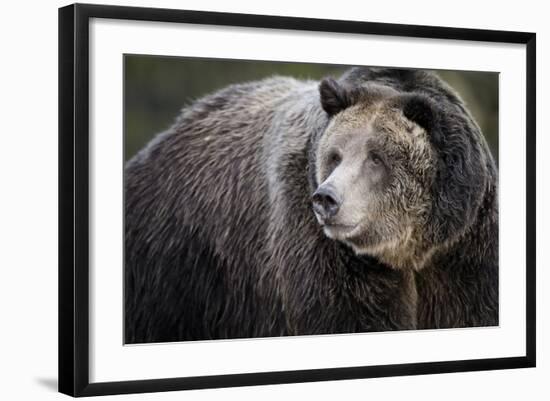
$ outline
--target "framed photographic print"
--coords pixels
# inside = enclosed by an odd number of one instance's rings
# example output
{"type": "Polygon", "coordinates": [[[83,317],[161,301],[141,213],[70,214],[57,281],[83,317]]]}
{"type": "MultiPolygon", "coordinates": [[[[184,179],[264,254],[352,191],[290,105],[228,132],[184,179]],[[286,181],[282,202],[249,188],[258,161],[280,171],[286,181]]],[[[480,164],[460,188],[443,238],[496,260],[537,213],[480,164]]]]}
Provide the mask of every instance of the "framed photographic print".
{"type": "Polygon", "coordinates": [[[59,9],[59,391],[74,396],[82,396],[533,367],[535,362],[535,33],[528,33],[160,9],[77,4],[59,9]]]}

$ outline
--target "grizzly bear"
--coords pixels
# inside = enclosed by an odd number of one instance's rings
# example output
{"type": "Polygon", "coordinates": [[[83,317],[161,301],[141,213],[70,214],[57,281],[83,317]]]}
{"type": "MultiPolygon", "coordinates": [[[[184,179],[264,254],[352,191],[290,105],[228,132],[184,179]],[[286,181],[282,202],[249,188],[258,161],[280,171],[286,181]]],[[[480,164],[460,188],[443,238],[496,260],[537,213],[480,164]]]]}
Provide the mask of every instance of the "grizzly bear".
{"type": "Polygon", "coordinates": [[[125,165],[125,343],[133,343],[398,330],[420,328],[460,327],[498,324],[498,213],[495,163],[477,126],[457,94],[431,72],[359,67],[350,70],[337,81],[330,78],[319,83],[278,77],[228,87],[201,99],[184,109],[172,128],[158,136],[125,165]]]}

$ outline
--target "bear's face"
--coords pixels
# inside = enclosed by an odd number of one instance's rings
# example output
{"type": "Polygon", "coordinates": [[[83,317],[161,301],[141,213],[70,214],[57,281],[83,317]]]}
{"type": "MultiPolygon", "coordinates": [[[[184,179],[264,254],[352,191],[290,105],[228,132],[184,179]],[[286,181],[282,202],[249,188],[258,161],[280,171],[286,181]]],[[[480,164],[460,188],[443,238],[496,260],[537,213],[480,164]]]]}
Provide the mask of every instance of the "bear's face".
{"type": "Polygon", "coordinates": [[[316,180],[319,184],[312,198],[315,215],[325,234],[330,238],[343,242],[352,247],[357,254],[371,254],[394,266],[410,263],[414,238],[422,235],[417,229],[424,227],[430,210],[430,190],[435,170],[435,156],[426,130],[416,123],[406,118],[393,93],[374,93],[371,88],[370,97],[339,112],[332,118],[317,147],[316,160],[316,180]]]}
{"type": "Polygon", "coordinates": [[[358,254],[369,254],[396,268],[421,268],[436,250],[444,248],[461,236],[473,223],[478,213],[490,173],[487,152],[479,129],[461,106],[450,102],[437,104],[424,94],[413,92],[401,92],[387,85],[370,81],[355,85],[341,84],[332,79],[324,79],[320,85],[320,99],[322,107],[329,117],[328,127],[315,137],[312,157],[313,185],[312,205],[316,218],[328,237],[347,244],[358,254]]]}

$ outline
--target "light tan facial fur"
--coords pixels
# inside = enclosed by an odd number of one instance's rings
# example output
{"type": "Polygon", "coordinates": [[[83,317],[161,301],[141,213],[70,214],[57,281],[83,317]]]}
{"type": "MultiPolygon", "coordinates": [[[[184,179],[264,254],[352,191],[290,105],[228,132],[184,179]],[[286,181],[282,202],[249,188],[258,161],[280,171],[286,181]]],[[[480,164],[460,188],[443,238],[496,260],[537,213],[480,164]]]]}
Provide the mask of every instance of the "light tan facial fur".
{"type": "Polygon", "coordinates": [[[337,214],[329,221],[318,220],[323,226],[324,233],[329,237],[347,244],[358,254],[369,254],[396,268],[421,268],[432,252],[424,239],[423,227],[429,215],[431,205],[430,190],[435,172],[435,160],[434,151],[425,130],[405,117],[390,97],[360,103],[346,109],[334,116],[319,144],[317,152],[317,169],[316,176],[319,186],[329,185],[342,197],[342,203],[337,214]]]}

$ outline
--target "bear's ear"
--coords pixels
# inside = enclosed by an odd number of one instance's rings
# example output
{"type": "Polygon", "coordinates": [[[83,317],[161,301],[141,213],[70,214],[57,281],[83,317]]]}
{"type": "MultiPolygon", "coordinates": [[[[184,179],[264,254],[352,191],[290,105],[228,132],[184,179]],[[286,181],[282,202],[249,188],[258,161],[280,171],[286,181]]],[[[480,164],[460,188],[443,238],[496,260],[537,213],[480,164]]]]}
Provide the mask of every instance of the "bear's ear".
{"type": "Polygon", "coordinates": [[[403,96],[403,113],[406,118],[414,122],[426,130],[430,135],[433,142],[438,142],[439,138],[439,113],[437,105],[432,100],[425,96],[416,94],[412,94],[403,96]]]}
{"type": "Polygon", "coordinates": [[[324,111],[331,117],[343,110],[351,105],[351,97],[347,90],[332,78],[325,78],[320,82],[319,88],[321,104],[324,111]]]}

